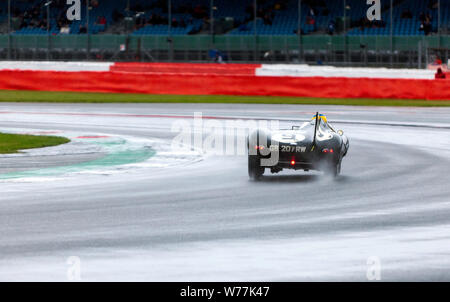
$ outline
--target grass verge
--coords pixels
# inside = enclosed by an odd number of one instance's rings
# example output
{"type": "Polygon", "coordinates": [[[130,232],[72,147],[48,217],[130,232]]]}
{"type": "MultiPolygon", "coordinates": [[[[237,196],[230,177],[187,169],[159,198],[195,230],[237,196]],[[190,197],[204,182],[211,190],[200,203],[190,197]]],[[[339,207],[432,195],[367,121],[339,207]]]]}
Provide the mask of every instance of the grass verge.
{"type": "Polygon", "coordinates": [[[435,101],[431,100],[415,100],[393,99],[366,99],[355,98],[343,99],[321,98],[293,97],[244,96],[210,96],[200,95],[196,96],[186,95],[160,95],[136,94],[87,93],[71,92],[20,91],[14,91],[0,90],[0,102],[37,102],[60,103],[240,103],[263,104],[308,104],[331,105],[347,105],[370,106],[407,106],[430,107],[446,107],[450,106],[450,100],[435,101]]]}
{"type": "Polygon", "coordinates": [[[48,147],[55,146],[63,144],[70,142],[68,138],[53,136],[44,136],[26,135],[10,134],[0,133],[0,154],[5,154],[16,153],[20,150],[48,147]]]}

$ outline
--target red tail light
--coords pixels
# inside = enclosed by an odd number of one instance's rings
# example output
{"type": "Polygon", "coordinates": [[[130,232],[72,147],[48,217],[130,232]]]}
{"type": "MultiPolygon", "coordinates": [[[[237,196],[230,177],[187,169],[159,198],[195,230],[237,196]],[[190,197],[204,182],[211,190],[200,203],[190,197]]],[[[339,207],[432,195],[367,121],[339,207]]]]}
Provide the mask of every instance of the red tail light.
{"type": "Polygon", "coordinates": [[[291,165],[295,165],[295,160],[291,160],[291,165]]]}

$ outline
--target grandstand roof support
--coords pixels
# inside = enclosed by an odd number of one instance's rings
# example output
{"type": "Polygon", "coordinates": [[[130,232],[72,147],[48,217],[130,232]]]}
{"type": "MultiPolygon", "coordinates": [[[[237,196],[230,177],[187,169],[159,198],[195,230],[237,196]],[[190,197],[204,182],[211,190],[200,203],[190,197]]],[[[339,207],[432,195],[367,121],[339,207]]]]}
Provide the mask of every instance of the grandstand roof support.
{"type": "Polygon", "coordinates": [[[11,0],[8,0],[8,48],[7,57],[9,61],[11,58],[11,0]]]}
{"type": "Polygon", "coordinates": [[[257,0],[254,0],[254,22],[253,26],[254,36],[254,61],[258,60],[257,59],[257,0]]]}
{"type": "Polygon", "coordinates": [[[170,0],[168,0],[168,39],[167,39],[169,46],[169,61],[173,62],[173,47],[171,30],[172,28],[172,1],[170,0]]]}
{"type": "Polygon", "coordinates": [[[87,54],[86,55],[88,61],[90,58],[90,25],[89,27],[90,21],[90,11],[89,13],[90,5],[89,7],[90,0],[86,0],[86,23],[87,41],[87,46],[86,50],[87,54]]]}
{"type": "Polygon", "coordinates": [[[302,18],[301,14],[302,12],[301,10],[302,0],[298,0],[298,22],[297,31],[298,35],[301,35],[301,28],[302,18]]]}
{"type": "Polygon", "coordinates": [[[168,34],[169,38],[171,36],[172,20],[172,4],[171,0],[168,0],[168,34]]]}
{"type": "Polygon", "coordinates": [[[297,32],[299,43],[299,61],[302,61],[303,55],[303,51],[302,36],[302,32],[301,28],[302,22],[302,12],[301,8],[302,4],[302,0],[298,0],[298,21],[297,32]]]}
{"type": "Polygon", "coordinates": [[[346,30],[346,8],[347,10],[346,0],[343,0],[343,19],[344,17],[343,24],[343,30],[345,36],[346,30]]]}
{"type": "Polygon", "coordinates": [[[47,61],[51,60],[50,59],[50,6],[52,2],[53,1],[49,1],[44,4],[46,6],[47,16],[47,61]]]}
{"type": "MultiPolygon", "coordinates": [[[[437,32],[439,36],[440,36],[441,30],[440,32],[441,22],[441,2],[442,1],[438,0],[438,18],[437,22],[438,27],[437,32]]],[[[439,38],[439,44],[440,42],[440,37],[439,38]]]]}
{"type": "Polygon", "coordinates": [[[300,34],[301,34],[302,14],[301,16],[302,12],[301,8],[302,2],[302,0],[298,0],[298,22],[297,33],[300,34]]]}
{"type": "Polygon", "coordinates": [[[393,64],[393,55],[394,57],[393,50],[393,25],[394,27],[393,20],[393,0],[390,0],[390,52],[391,50],[390,59],[391,68],[393,64]]]}
{"type": "Polygon", "coordinates": [[[210,0],[210,35],[213,35],[214,33],[214,17],[213,10],[214,0],[210,0]]]}
{"type": "Polygon", "coordinates": [[[254,34],[256,37],[257,33],[257,0],[254,0],[253,9],[254,9],[254,13],[253,28],[254,34]]]}
{"type": "Polygon", "coordinates": [[[346,0],[343,0],[343,30],[344,48],[344,59],[347,63],[348,61],[348,49],[347,36],[346,29],[347,31],[346,25],[346,21],[347,7],[346,0]]]}
{"type": "Polygon", "coordinates": [[[214,31],[214,0],[210,0],[210,28],[211,42],[213,46],[215,44],[214,31]]]}

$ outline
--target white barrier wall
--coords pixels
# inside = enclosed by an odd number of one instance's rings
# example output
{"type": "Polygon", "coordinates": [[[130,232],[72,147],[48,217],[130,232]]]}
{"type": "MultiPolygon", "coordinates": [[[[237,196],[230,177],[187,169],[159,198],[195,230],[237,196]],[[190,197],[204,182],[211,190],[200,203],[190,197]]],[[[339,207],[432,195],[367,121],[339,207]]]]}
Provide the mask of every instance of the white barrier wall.
{"type": "Polygon", "coordinates": [[[103,62],[43,62],[31,61],[27,62],[9,61],[0,61],[0,70],[25,70],[48,71],[66,71],[70,72],[91,71],[109,71],[111,66],[115,63],[103,62]]]}
{"type": "Polygon", "coordinates": [[[430,70],[414,69],[399,69],[377,68],[364,68],[342,67],[325,66],[293,65],[288,65],[276,64],[272,65],[264,64],[261,67],[256,69],[256,75],[261,76],[278,76],[301,77],[337,77],[360,78],[373,78],[418,79],[434,79],[434,71],[430,70]]]}
{"type": "Polygon", "coordinates": [[[244,64],[240,66],[235,64],[143,63],[111,63],[3,62],[0,67],[10,69],[0,70],[0,89],[9,90],[60,91],[87,92],[164,94],[179,95],[226,95],[257,96],[261,95],[272,96],[307,97],[326,98],[371,98],[445,100],[450,100],[450,80],[433,80],[433,70],[405,70],[362,68],[339,68],[323,66],[289,65],[274,65],[244,64]],[[196,74],[190,73],[190,70],[201,71],[196,74]],[[135,70],[138,72],[127,72],[127,70],[135,70]]]}
{"type": "MultiPolygon", "coordinates": [[[[255,76],[262,76],[299,77],[334,77],[357,78],[374,78],[397,79],[434,79],[435,70],[415,69],[399,69],[377,68],[360,68],[344,67],[322,66],[313,66],[297,64],[276,64],[272,65],[264,64],[259,67],[255,67],[255,76]]],[[[47,71],[59,71],[74,72],[89,71],[108,72],[115,63],[109,62],[38,62],[32,61],[28,62],[6,61],[0,61],[0,70],[24,70],[47,71]]]]}

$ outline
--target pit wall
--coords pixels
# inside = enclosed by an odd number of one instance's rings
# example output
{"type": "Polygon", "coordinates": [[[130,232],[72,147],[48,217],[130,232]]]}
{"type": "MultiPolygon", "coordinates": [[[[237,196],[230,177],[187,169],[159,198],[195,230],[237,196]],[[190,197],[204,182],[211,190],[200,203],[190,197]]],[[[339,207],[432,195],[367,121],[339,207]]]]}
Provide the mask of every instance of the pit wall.
{"type": "Polygon", "coordinates": [[[0,62],[0,89],[13,90],[33,90],[120,93],[168,94],[183,95],[238,95],[312,97],[335,98],[373,98],[450,100],[450,74],[446,80],[434,80],[434,72],[429,70],[370,68],[340,68],[324,66],[290,65],[228,64],[151,63],[95,63],[51,62],[0,62]]]}

